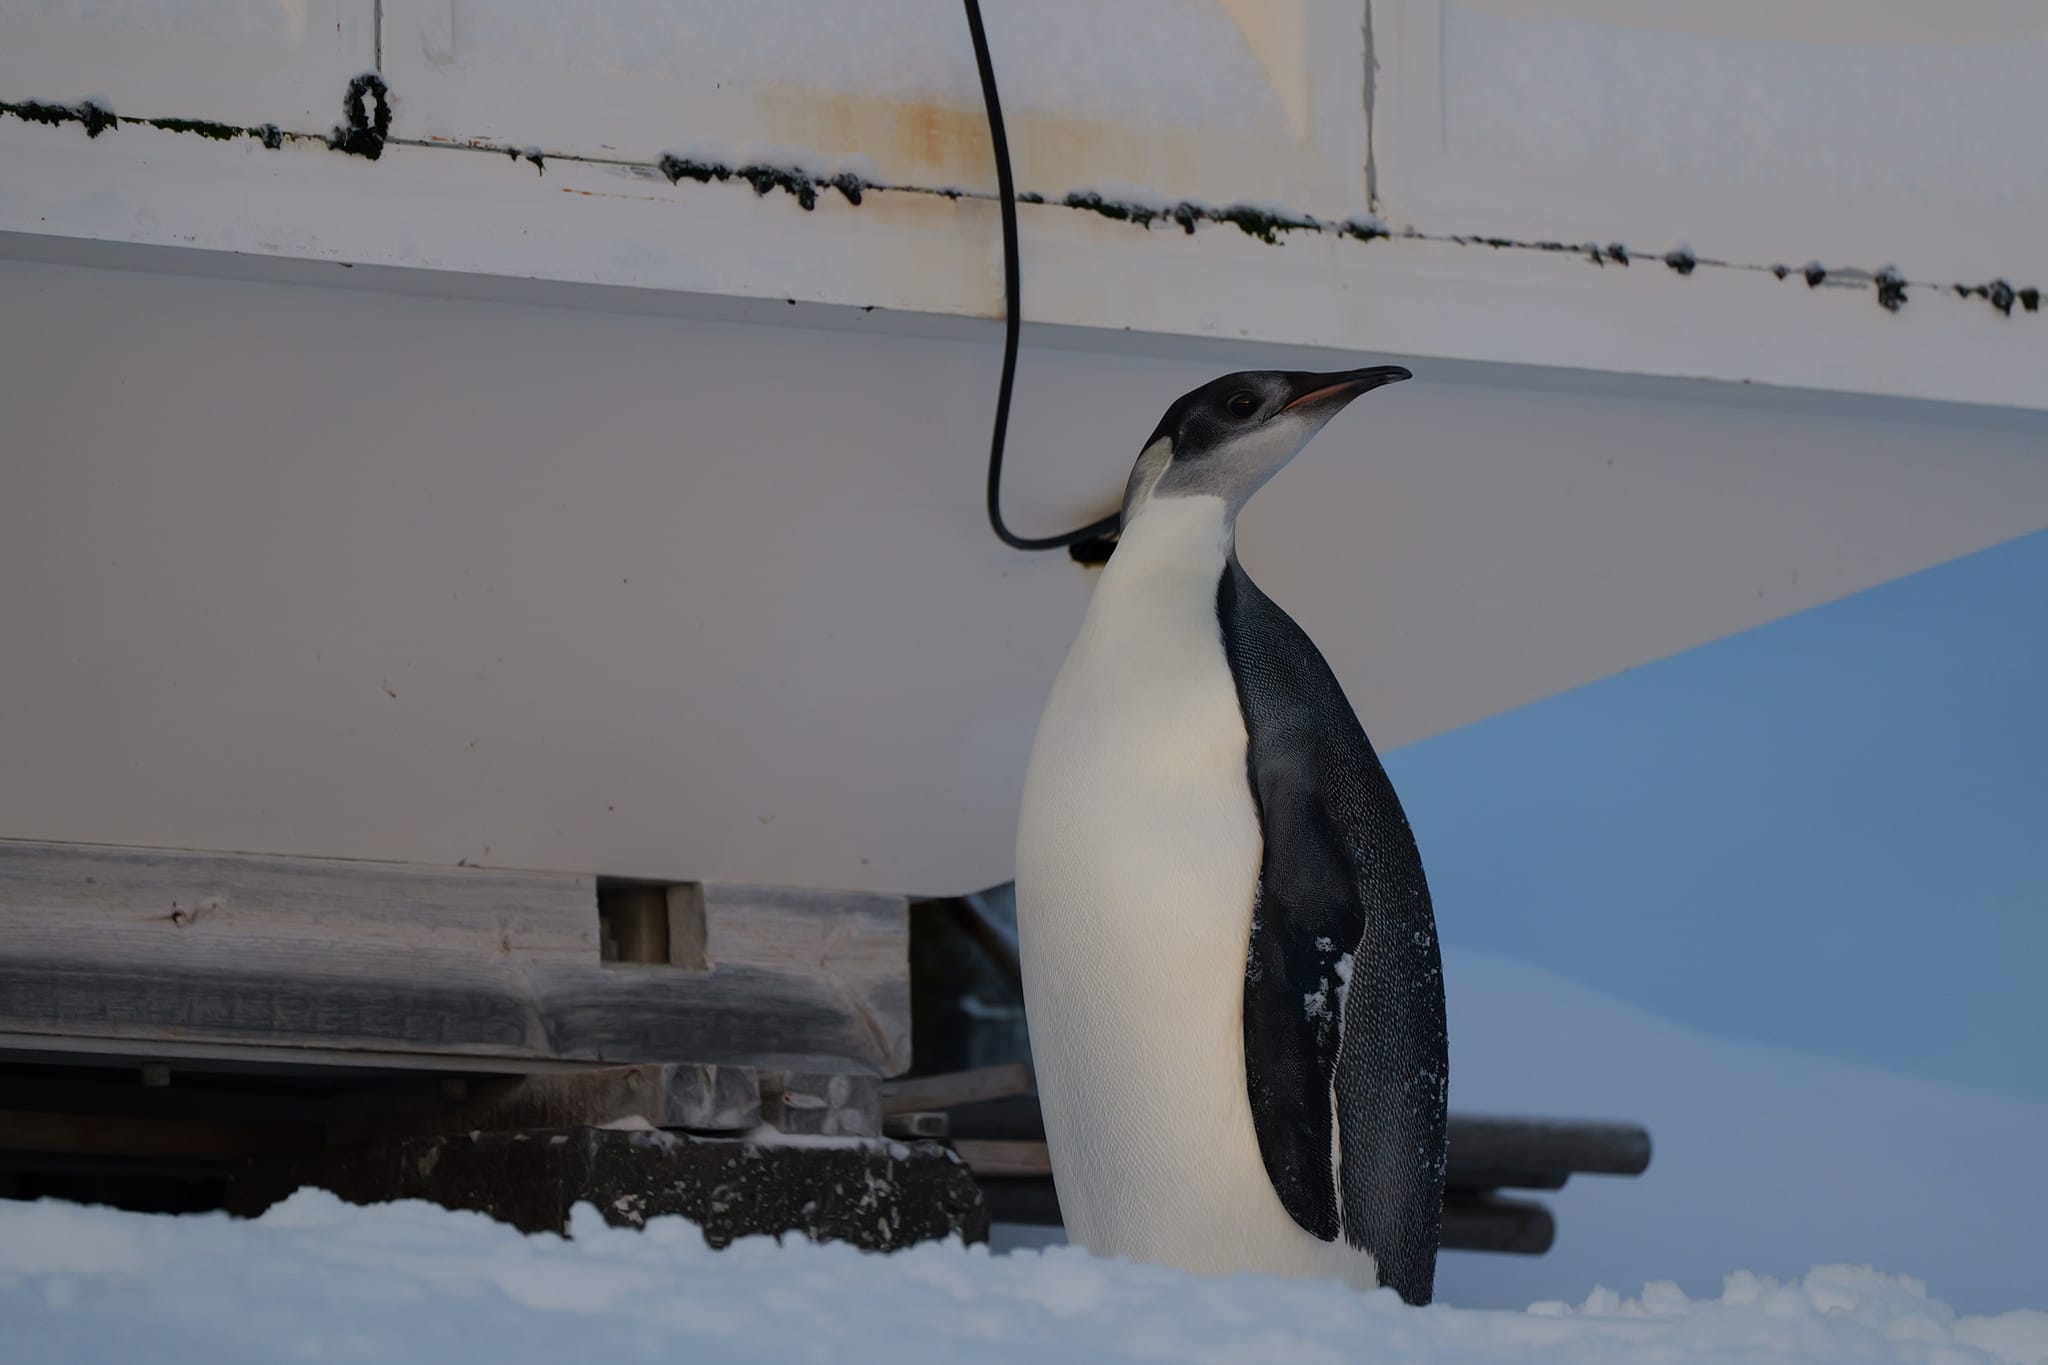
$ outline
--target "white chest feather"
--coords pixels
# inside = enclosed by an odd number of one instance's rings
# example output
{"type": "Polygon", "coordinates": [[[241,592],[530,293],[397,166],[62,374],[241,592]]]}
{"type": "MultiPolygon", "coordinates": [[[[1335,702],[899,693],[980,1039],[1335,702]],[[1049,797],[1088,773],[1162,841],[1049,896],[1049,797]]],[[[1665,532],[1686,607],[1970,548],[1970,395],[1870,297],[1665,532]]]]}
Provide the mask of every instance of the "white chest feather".
{"type": "Polygon", "coordinates": [[[1195,1270],[1331,1275],[1371,1284],[1371,1260],[1303,1233],[1280,1205],[1260,1158],[1244,1076],[1242,1026],[1244,970],[1262,846],[1247,777],[1247,736],[1217,622],[1216,591],[1230,548],[1230,527],[1220,499],[1170,498],[1150,502],[1122,538],[1050,697],[1033,749],[1019,829],[1017,891],[1030,1033],[1058,1189],[1070,1236],[1100,1253],[1171,1263],[1195,1270]]]}

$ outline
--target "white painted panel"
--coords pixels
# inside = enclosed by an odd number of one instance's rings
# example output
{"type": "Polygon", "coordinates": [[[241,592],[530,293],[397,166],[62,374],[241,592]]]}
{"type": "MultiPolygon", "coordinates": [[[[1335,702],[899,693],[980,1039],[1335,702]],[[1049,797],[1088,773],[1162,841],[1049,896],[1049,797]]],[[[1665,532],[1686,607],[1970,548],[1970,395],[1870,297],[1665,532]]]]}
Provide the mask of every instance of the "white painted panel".
{"type": "MultiPolygon", "coordinates": [[[[456,143],[479,141],[651,163],[669,151],[733,163],[752,159],[850,167],[893,184],[994,190],[979,80],[961,4],[948,0],[384,0],[385,71],[400,94],[400,135],[456,143]]],[[[1215,202],[1276,201],[1337,220],[1364,210],[1363,8],[1354,0],[1035,0],[986,5],[986,22],[1022,189],[1060,197],[1073,190],[1145,188],[1151,197],[1215,202]]]]}
{"type": "MultiPolygon", "coordinates": [[[[1364,13],[1354,0],[1179,0],[1087,7],[1056,6],[991,5],[992,34],[1013,111],[1023,184],[1052,202],[1023,205],[1025,309],[1031,319],[1133,337],[1157,352],[1188,338],[1228,338],[1339,350],[2024,407],[2048,406],[2048,269],[2027,148],[2048,145],[2048,117],[2017,88],[2001,96],[2013,123],[1984,155],[1905,162],[1947,196],[1933,211],[1845,208],[1889,180],[1867,141],[1756,168],[1775,116],[1753,115],[1743,156],[1719,158],[1716,45],[1740,39],[1751,86],[1788,38],[1749,0],[1722,11],[1555,0],[1510,9],[1470,0],[1446,87],[1443,9],[1425,0],[1374,5],[1376,172],[1382,197],[1419,235],[1362,241],[1340,229],[1284,232],[1270,245],[1228,223],[1143,228],[1060,203],[1074,189],[1257,203],[1337,221],[1363,204],[1364,13]],[[1558,134],[1598,102],[1508,55],[1600,48],[1587,34],[1632,34],[1694,83],[1640,113],[1687,173],[1659,173],[1614,150],[1618,171],[1558,134]],[[1458,241],[1472,230],[1562,241],[1683,241],[1749,268],[1617,268],[1579,253],[1458,241]],[[1902,313],[1880,310],[1868,270],[1894,261],[1906,271],[1902,313]],[[1843,185],[1800,201],[1783,184],[1838,161],[1843,185]],[[1834,271],[1819,290],[1762,268],[1812,257],[1834,271]],[[2009,317],[1951,284],[2013,283],[2009,317]],[[1487,88],[1505,63],[1531,128],[1487,88]],[[1129,79],[1102,89],[1101,72],[1123,58],[1129,79]],[[1447,144],[1444,88],[1458,91],[1447,144]]],[[[943,0],[880,0],[861,8],[788,0],[755,6],[599,4],[580,8],[386,0],[383,59],[394,75],[395,140],[375,162],[326,150],[337,80],[357,59],[309,76],[229,43],[181,68],[262,97],[179,112],[269,118],[285,80],[307,115],[280,151],[127,125],[97,139],[0,115],[0,233],[647,290],[680,308],[788,297],[955,319],[999,312],[1001,278],[987,145],[961,20],[943,0]],[[967,196],[871,190],[858,207],[827,191],[810,213],[779,190],[759,199],[746,184],[670,184],[653,162],[663,148],[869,166],[898,183],[969,186],[967,196]],[[451,143],[486,137],[543,153],[538,163],[451,143]]],[[[3,46],[71,58],[119,108],[165,73],[123,37],[131,23],[92,9],[67,40],[3,46]]],[[[1931,62],[1924,95],[1931,147],[1968,126],[1964,68],[1931,62]]],[[[2021,22],[1988,0],[1970,0],[1952,38],[1963,49],[2021,22]]],[[[1917,33],[1918,0],[1889,0],[1878,34],[1917,33]]],[[[226,24],[227,0],[190,0],[189,12],[226,24]]],[[[1624,117],[1595,138],[1602,154],[1629,138],[1624,117]]],[[[1824,59],[1847,47],[1796,31],[1824,59]]],[[[1785,97],[1786,117],[1825,105],[1785,97]]]]}
{"type": "MultiPolygon", "coordinates": [[[[369,269],[328,268],[333,288],[13,263],[0,266],[0,490],[0,835],[914,891],[965,890],[1009,877],[1017,790],[1037,713],[1082,612],[1090,576],[1061,556],[1009,552],[987,530],[980,502],[998,329],[982,323],[951,339],[891,334],[888,314],[770,305],[778,326],[374,293],[369,269]]],[[[1246,564],[1323,645],[1377,741],[1394,746],[2048,524],[2048,439],[2037,416],[1982,424],[1941,405],[1798,404],[1708,385],[1662,396],[1531,389],[1528,374],[1415,364],[1422,377],[1361,400],[1251,506],[1243,527],[1246,564]]],[[[1175,359],[1071,348],[1072,335],[1031,331],[1020,372],[1008,490],[1019,528],[1055,530],[1113,500],[1140,442],[1173,397],[1229,367],[1317,357],[1248,343],[1175,359]]]]}
{"type": "MultiPolygon", "coordinates": [[[[222,252],[634,288],[695,307],[685,295],[826,302],[942,316],[986,317],[1001,312],[1000,236],[993,204],[984,199],[872,192],[858,208],[829,193],[808,213],[780,191],[760,199],[745,184],[670,184],[654,169],[562,160],[541,171],[495,153],[396,145],[374,163],[302,141],[272,152],[245,138],[227,145],[135,127],[91,141],[75,128],[43,128],[0,117],[0,231],[110,243],[209,247],[222,252]]],[[[1813,289],[1756,272],[1598,267],[1571,253],[1502,251],[1423,238],[1363,242],[1332,234],[1292,233],[1269,246],[1229,225],[1149,230],[1052,204],[1022,207],[1026,317],[1137,338],[1144,349],[1163,350],[1185,337],[1328,347],[1352,355],[1437,357],[2041,408],[2048,405],[2048,310],[2002,317],[1985,302],[1914,284],[1903,312],[1886,314],[1867,287],[1813,289]]]]}
{"type": "Polygon", "coordinates": [[[263,4],[200,0],[0,0],[0,100],[17,103],[34,100],[68,105],[98,99],[123,117],[177,119],[251,126],[269,122],[297,131],[323,132],[343,120],[343,102],[350,79],[375,65],[374,0],[280,0],[263,4]]]}
{"type": "Polygon", "coordinates": [[[2029,282],[2048,271],[2048,95],[2048,10],[2027,0],[1834,0],[1789,6],[1770,0],[1387,0],[1375,5],[1374,161],[1380,208],[1398,221],[1431,231],[1623,244],[1659,255],[1684,243],[1700,254],[1754,265],[1822,263],[1873,271],[1894,264],[1914,279],[2029,282]]]}

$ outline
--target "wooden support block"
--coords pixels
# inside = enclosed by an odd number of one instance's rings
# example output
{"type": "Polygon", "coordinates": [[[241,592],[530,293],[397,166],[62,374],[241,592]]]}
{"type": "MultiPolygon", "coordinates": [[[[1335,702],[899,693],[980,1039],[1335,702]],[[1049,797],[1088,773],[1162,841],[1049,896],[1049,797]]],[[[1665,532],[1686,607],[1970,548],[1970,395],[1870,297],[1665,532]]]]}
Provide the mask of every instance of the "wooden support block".
{"type": "Polygon", "coordinates": [[[884,1091],[883,1112],[892,1114],[926,1110],[944,1110],[966,1105],[1035,1094],[1035,1076],[1029,1064],[1019,1062],[898,1080],[888,1083],[884,1091]]]}
{"type": "MultiPolygon", "coordinates": [[[[437,1056],[638,1062],[690,1061],[891,1074],[909,1066],[908,905],[901,897],[718,885],[659,888],[669,937],[664,962],[601,962],[595,882],[589,876],[0,841],[0,1034],[49,1037],[72,1049],[93,1038],[128,1045],[254,1046],[437,1056]]],[[[632,950],[653,956],[653,929],[632,950]]]]}
{"type": "Polygon", "coordinates": [[[778,1072],[762,1074],[760,1091],[763,1120],[782,1132],[802,1135],[876,1137],[881,1135],[880,1081],[873,1077],[839,1074],[778,1072]]]}
{"type": "Polygon", "coordinates": [[[421,1198],[451,1208],[477,1210],[527,1231],[566,1232],[571,1205],[589,1201],[613,1226],[639,1226],[655,1216],[681,1215],[697,1223],[715,1248],[747,1235],[797,1233],[879,1252],[954,1235],[972,1243],[987,1240],[988,1218],[971,1175],[936,1144],[889,1143],[803,1146],[590,1129],[425,1137],[297,1157],[251,1161],[237,1170],[227,1185],[227,1209],[238,1216],[254,1216],[303,1185],[317,1186],[357,1204],[421,1198]]]}

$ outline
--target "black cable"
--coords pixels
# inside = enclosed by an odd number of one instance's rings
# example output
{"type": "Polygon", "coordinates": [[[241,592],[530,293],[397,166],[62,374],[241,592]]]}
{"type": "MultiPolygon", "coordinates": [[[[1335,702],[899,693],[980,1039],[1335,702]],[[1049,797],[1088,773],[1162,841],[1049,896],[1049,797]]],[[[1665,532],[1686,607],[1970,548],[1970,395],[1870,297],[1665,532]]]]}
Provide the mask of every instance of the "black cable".
{"type": "Polygon", "coordinates": [[[1004,353],[989,457],[986,495],[988,520],[996,535],[1010,547],[1031,552],[1077,546],[1076,558],[1098,563],[1108,557],[1100,543],[1117,532],[1121,517],[1113,514],[1072,532],[1041,538],[1020,537],[1009,529],[1002,516],[1000,491],[1002,466],[1020,331],[1021,275],[1015,192],[1009,151],[991,59],[978,0],[964,0],[980,77],[997,170],[1003,242],[1006,308],[1004,353]],[[1080,552],[1084,542],[1093,542],[1087,555],[1080,552]]]}

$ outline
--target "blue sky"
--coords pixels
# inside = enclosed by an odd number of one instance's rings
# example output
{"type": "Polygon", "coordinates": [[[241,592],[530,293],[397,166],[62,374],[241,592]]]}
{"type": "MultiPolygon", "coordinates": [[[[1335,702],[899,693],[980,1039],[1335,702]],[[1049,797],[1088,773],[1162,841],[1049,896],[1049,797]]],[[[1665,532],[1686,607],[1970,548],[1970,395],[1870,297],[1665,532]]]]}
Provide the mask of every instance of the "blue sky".
{"type": "Polygon", "coordinates": [[[1412,746],[1386,760],[1420,839],[1445,942],[1538,964],[1675,1020],[1730,1037],[1769,1042],[1966,1084],[2048,1099],[2048,532],[2022,539],[1412,746]]]}

